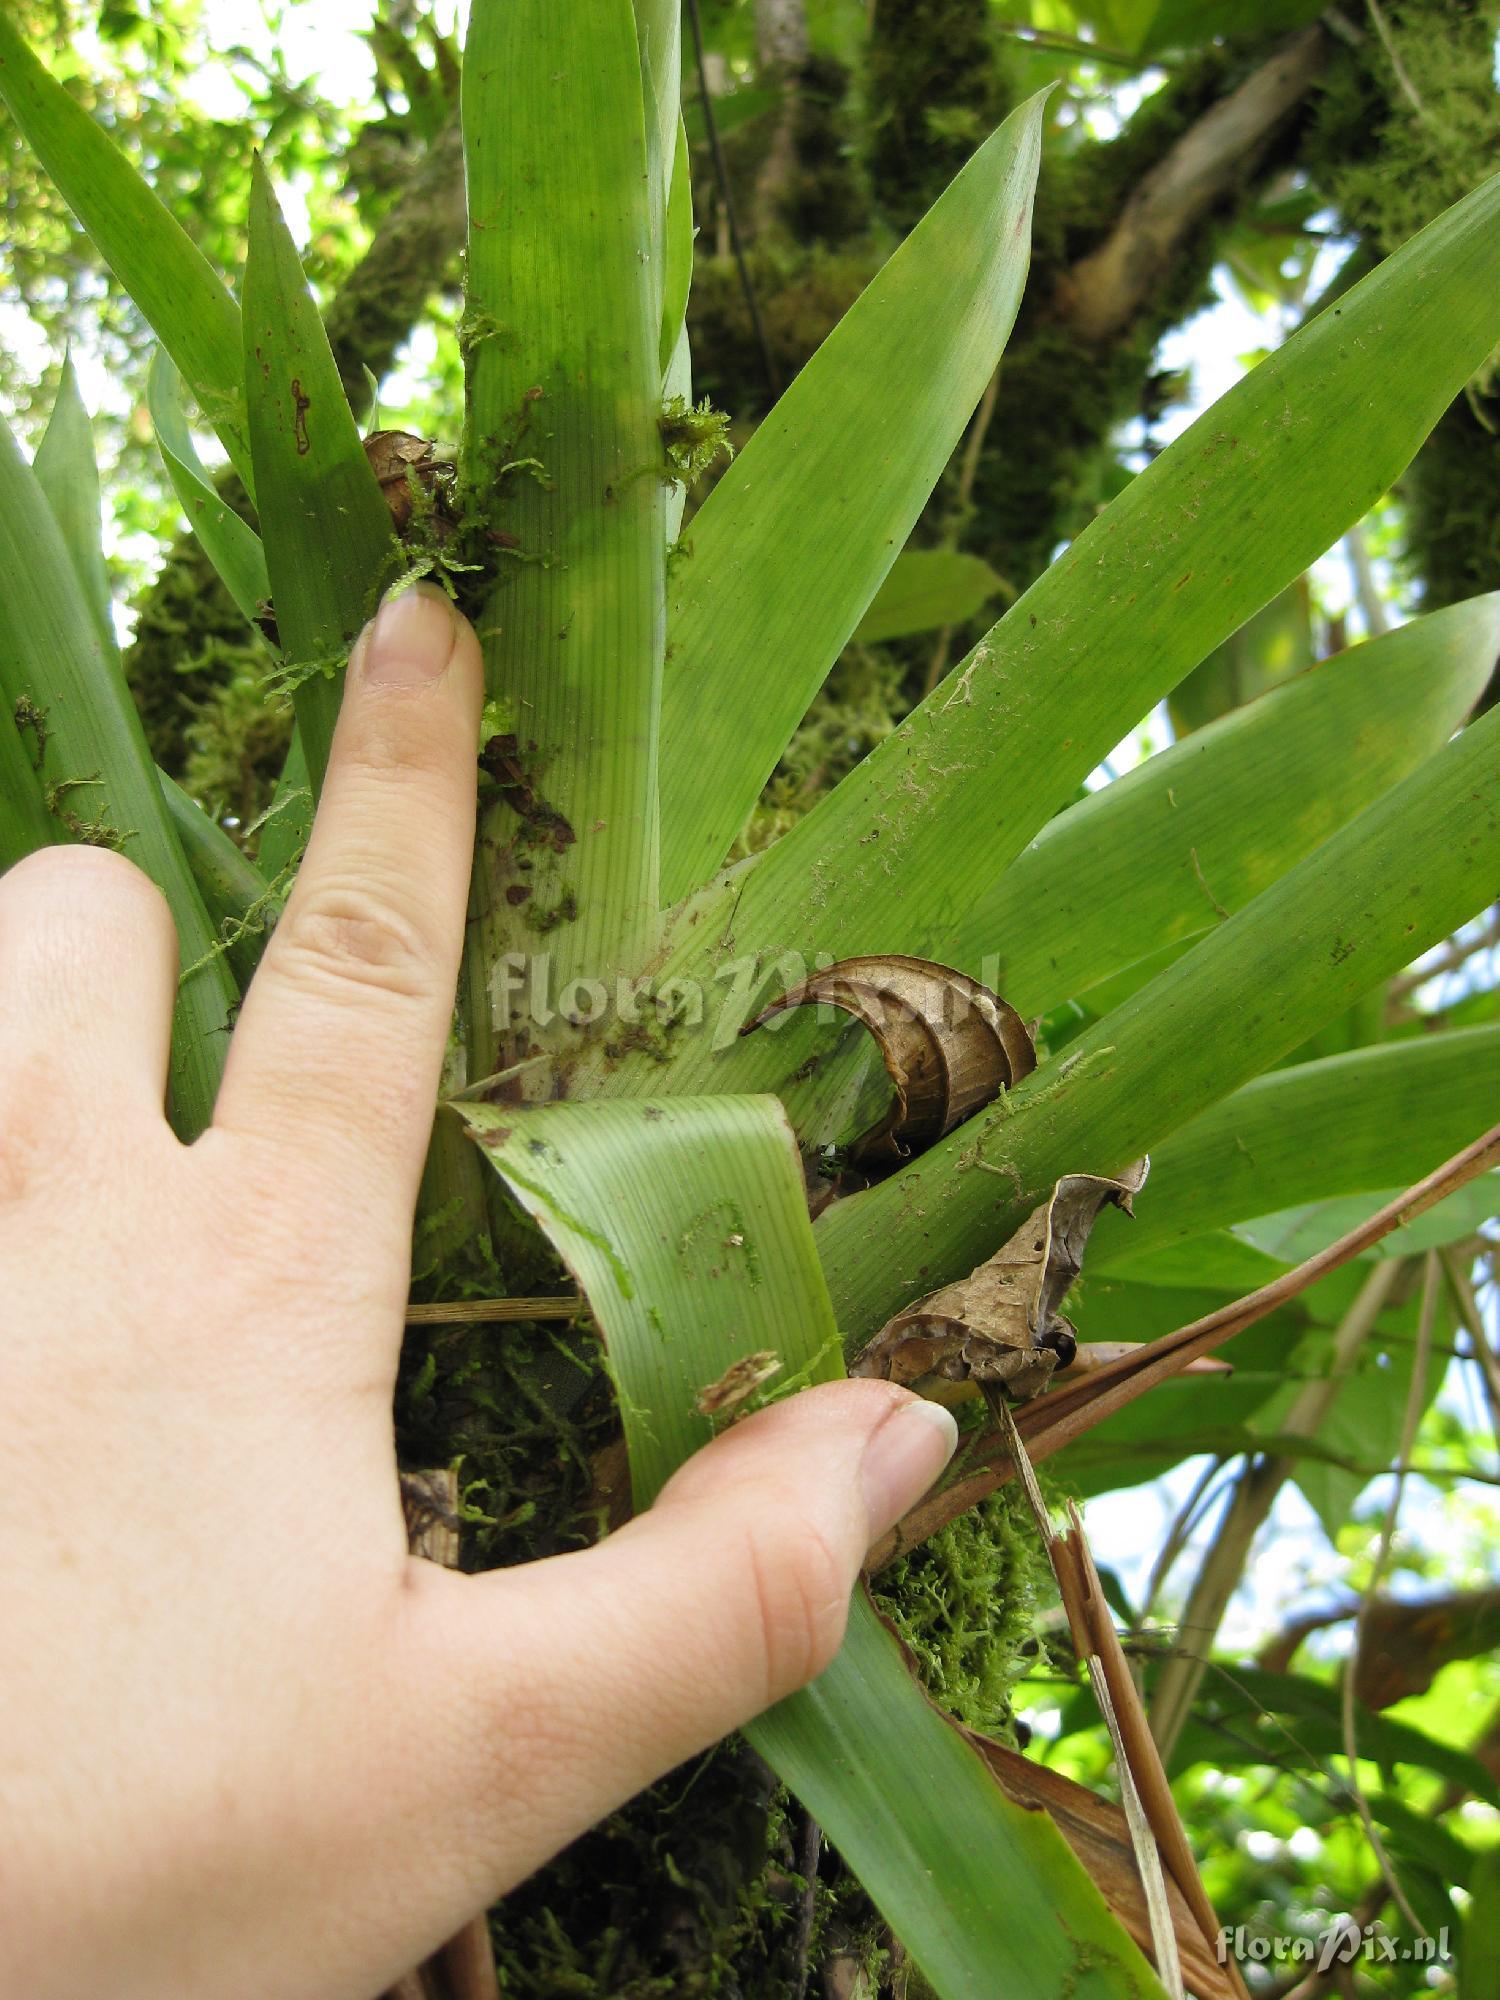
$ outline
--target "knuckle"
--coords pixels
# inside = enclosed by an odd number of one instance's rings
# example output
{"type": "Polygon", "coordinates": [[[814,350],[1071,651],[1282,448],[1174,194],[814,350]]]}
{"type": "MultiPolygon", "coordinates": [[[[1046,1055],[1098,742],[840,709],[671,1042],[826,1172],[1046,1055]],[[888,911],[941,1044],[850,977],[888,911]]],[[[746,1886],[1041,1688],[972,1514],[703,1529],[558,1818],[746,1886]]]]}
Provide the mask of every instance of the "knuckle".
{"type": "Polygon", "coordinates": [[[806,1685],[831,1663],[843,1639],[853,1578],[845,1561],[824,1533],[799,1514],[780,1520],[762,1521],[749,1531],[747,1556],[764,1659],[767,1702],[773,1702],[806,1685]]]}
{"type": "Polygon", "coordinates": [[[434,985],[432,944],[417,919],[363,885],[324,884],[293,897],[274,934],[272,949],[281,973],[313,985],[354,986],[379,990],[399,998],[426,999],[434,985]]]}

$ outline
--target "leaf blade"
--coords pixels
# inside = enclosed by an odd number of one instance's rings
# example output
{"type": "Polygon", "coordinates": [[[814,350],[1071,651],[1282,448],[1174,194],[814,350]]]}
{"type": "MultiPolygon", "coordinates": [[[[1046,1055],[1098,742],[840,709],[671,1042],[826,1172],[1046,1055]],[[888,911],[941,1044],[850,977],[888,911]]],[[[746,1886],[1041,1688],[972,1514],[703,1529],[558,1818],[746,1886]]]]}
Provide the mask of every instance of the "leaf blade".
{"type": "MultiPolygon", "coordinates": [[[[685,1454],[707,1439],[710,1426],[694,1407],[694,1386],[718,1376],[728,1357],[775,1346],[788,1370],[818,1381],[840,1373],[837,1339],[807,1222],[800,1172],[780,1110],[767,1099],[674,1098],[655,1105],[621,1102],[525,1107],[462,1106],[489,1160],[576,1271],[604,1330],[621,1395],[638,1505],[646,1503],[685,1454]]],[[[1014,1805],[912,1681],[895,1642],[862,1598],[856,1600],[844,1649],[818,1682],[750,1724],[747,1734],[801,1792],[946,2000],[1058,1986],[1073,1972],[1080,1997],[1160,1990],[1051,1822],[1014,1805]],[[993,1891],[1000,1871],[1021,1892],[1001,1899],[993,1891]]]]}
{"type": "Polygon", "coordinates": [[[23,701],[36,719],[32,731],[44,739],[39,768],[49,806],[79,836],[117,846],[149,873],[168,899],[186,966],[174,1010],[170,1079],[173,1122],[184,1140],[193,1138],[210,1121],[237,991],[219,952],[202,902],[170,825],[139,717],[112,645],[107,648],[76,577],[72,557],[33,472],[6,426],[0,423],[0,572],[8,580],[0,598],[0,690],[13,716],[23,701]]]}
{"type": "Polygon", "coordinates": [[[1001,577],[980,557],[958,549],[905,550],[896,560],[851,636],[856,643],[871,644],[933,630],[946,624],[960,624],[976,614],[1003,587],[1001,577]]]}
{"type": "Polygon", "coordinates": [[[253,164],[249,239],[244,286],[244,359],[261,537],[283,655],[294,675],[293,699],[314,797],[322,786],[348,652],[400,563],[389,510],[371,470],[322,323],[264,166],[257,156],[253,164]]]}
{"type": "MultiPolygon", "coordinates": [[[[992,1241],[992,1231],[1014,1228],[1063,1171],[1114,1172],[1291,1050],[1310,1031],[1484,906],[1500,862],[1500,711],[1492,711],[1230,919],[984,1113],[880,1186],[829,1209],[817,1223],[821,1251],[845,1331],[875,1331],[912,1293],[907,1271],[963,1274],[992,1241]]],[[[1370,1185],[1403,1178],[1393,1170],[1370,1185]]],[[[1469,1138],[1479,1114],[1471,1100],[1469,1138]]]]}
{"type": "Polygon", "coordinates": [[[34,151],[103,257],[170,352],[247,485],[253,488],[240,334],[240,314],[230,292],[168,210],[90,116],[48,72],[22,38],[8,12],[0,10],[0,92],[34,151]]]}
{"type": "Polygon", "coordinates": [[[1054,818],[953,928],[935,955],[981,976],[1029,1018],[1081,993],[1147,955],[1212,929],[1448,740],[1483,690],[1500,644],[1500,593],[1449,607],[1345,653],[1191,736],[1054,818]]]}
{"type": "MultiPolygon", "coordinates": [[[[545,829],[494,793],[482,814],[470,977],[471,1064],[491,1068],[503,1035],[486,977],[508,950],[545,949],[561,983],[643,962],[654,946],[659,912],[657,746],[663,632],[667,462],[661,430],[661,246],[650,231],[671,152],[662,141],[653,174],[643,92],[653,94],[652,133],[667,131],[668,79],[649,37],[652,75],[644,82],[631,0],[587,0],[563,10],[545,0],[478,0],[471,14],[462,94],[470,215],[465,336],[468,400],[461,478],[487,565],[479,624],[491,691],[502,691],[518,718],[514,755],[546,812],[545,829]],[[494,537],[513,553],[496,559],[494,537]]],[[[673,31],[659,0],[642,3],[667,42],[673,31]]]]}
{"type": "Polygon", "coordinates": [[[894,255],[772,410],[693,520],[692,555],[674,570],[668,618],[670,662],[663,688],[663,898],[672,904],[698,886],[723,859],[799,720],[906,540],[999,359],[1012,324],[1029,260],[1030,219],[1045,99],[1036,97],[1007,118],[894,255]]]}
{"type": "Polygon", "coordinates": [[[669,970],[694,975],[712,963],[719,912],[733,908],[735,950],[852,956],[894,936],[905,950],[926,954],[953,920],[955,862],[984,879],[999,873],[1118,740],[1209,649],[1302,570],[1383,494],[1500,333],[1500,175],[1446,212],[1249,373],[1130,483],[1030,588],[950,677],[784,838],[687,907],[669,970]]]}
{"type": "Polygon", "coordinates": [[[247,623],[253,626],[269,604],[271,592],[261,537],[224,501],[197,455],[182,398],[182,378],[164,347],[158,346],[149,371],[147,399],[160,455],[188,523],[247,623]]]}
{"type": "Polygon", "coordinates": [[[110,591],[101,535],[101,491],[88,413],[84,405],[70,357],[65,362],[51,418],[34,455],[32,468],[68,549],[84,600],[106,649],[113,649],[116,642],[110,591]]]}

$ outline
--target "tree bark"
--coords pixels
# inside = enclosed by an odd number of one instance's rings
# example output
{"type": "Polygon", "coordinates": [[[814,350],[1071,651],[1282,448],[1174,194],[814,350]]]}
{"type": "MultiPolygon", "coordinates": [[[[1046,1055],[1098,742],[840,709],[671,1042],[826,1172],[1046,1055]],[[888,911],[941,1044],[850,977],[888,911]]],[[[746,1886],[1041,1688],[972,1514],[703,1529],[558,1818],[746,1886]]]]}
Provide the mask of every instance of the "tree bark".
{"type": "Polygon", "coordinates": [[[355,411],[362,414],[371,402],[365,368],[378,379],[386,374],[433,292],[445,279],[463,242],[466,228],[461,133],[456,112],[431,145],[416,172],[378,225],[366,255],[344,280],[325,313],[325,324],[344,388],[355,411]]]}
{"type": "Polygon", "coordinates": [[[1226,98],[1215,104],[1141,181],[1105,243],[1071,268],[1059,290],[1064,315],[1081,338],[1099,345],[1118,335],[1152,298],[1187,240],[1228,196],[1252,182],[1279,125],[1303,102],[1322,69],[1328,44],[1323,28],[1316,25],[1293,36],[1226,98]]]}
{"type": "Polygon", "coordinates": [[[778,99],[770,142],[757,175],[751,220],[753,233],[759,236],[773,230],[788,193],[797,167],[795,132],[798,107],[798,76],[810,53],[804,0],[756,0],[756,37],[758,74],[763,86],[776,90],[778,99]]]}

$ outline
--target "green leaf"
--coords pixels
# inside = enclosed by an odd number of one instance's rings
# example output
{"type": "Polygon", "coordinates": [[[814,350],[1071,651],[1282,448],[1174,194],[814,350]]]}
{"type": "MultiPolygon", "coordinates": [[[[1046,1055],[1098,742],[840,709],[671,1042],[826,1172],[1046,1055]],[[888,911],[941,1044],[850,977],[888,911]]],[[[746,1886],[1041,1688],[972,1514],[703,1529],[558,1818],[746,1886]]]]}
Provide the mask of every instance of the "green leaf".
{"type": "MultiPolygon", "coordinates": [[[[1343,1755],[1343,1735],[1339,1689],[1301,1676],[1238,1667],[1213,1672],[1170,1761],[1171,1776],[1200,1761],[1211,1766],[1302,1762],[1304,1752],[1318,1758],[1343,1755]]],[[[1358,1715],[1358,1743],[1361,1754],[1387,1767],[1403,1763],[1438,1775],[1491,1804],[1500,1806],[1500,1788],[1483,1763],[1470,1753],[1444,1744],[1412,1725],[1361,1709],[1358,1715]]]]}
{"type": "Polygon", "coordinates": [[[462,92],[470,216],[464,341],[469,395],[461,475],[491,582],[479,622],[490,692],[502,691],[521,722],[519,752],[546,818],[523,820],[495,793],[483,814],[473,900],[470,1005],[473,1060],[488,1069],[500,1036],[491,1022],[487,974],[507,951],[545,948],[560,983],[644,961],[654,947],[658,915],[657,731],[663,639],[667,466],[660,426],[663,245],[650,234],[666,129],[667,76],[652,64],[653,138],[648,144],[636,26],[629,0],[477,0],[470,19],[462,92]],[[509,554],[484,542],[485,532],[507,535],[509,554]]]}
{"type": "Polygon", "coordinates": [[[147,398],[160,454],[188,523],[247,623],[253,626],[269,605],[271,592],[260,536],[224,501],[198,456],[182,400],[182,378],[164,348],[158,345],[149,372],[147,398]]]}
{"type": "MultiPolygon", "coordinates": [[[[926,954],[960,916],[967,882],[994,880],[1126,731],[1217,643],[1302,570],[1383,494],[1500,335],[1500,177],[1495,177],[1444,214],[1248,374],[1123,490],[918,709],[780,841],[686,908],[665,963],[670,976],[711,977],[727,930],[736,955],[827,952],[834,958],[886,948],[926,954]]],[[[737,672],[747,700],[761,701],[791,642],[779,636],[737,672]]],[[[803,609],[809,591],[791,586],[808,540],[801,536],[764,598],[803,609]]],[[[705,644],[680,653],[712,686],[735,649],[705,644]]],[[[727,591],[716,602],[731,631],[769,634],[758,600],[730,617],[727,591]]],[[[736,714],[731,701],[712,703],[717,731],[736,714]]],[[[708,770],[723,784],[717,759],[701,756],[696,786],[708,770]]],[[[730,1087],[766,1088],[764,1071],[747,1085],[738,1071],[730,1087]]]]}
{"type": "Polygon", "coordinates": [[[1045,100],[1039,96],[1011,114],[892,257],[797,377],[694,517],[690,554],[672,570],[662,722],[662,894],[673,903],[703,881],[727,853],[790,736],[903,546],[992,374],[1012,325],[1029,261],[1030,224],[1045,100]]]}
{"type": "MultiPolygon", "coordinates": [[[[737,90],[714,100],[714,123],[721,140],[760,116],[780,102],[780,95],[775,89],[751,87],[737,90]]],[[[694,145],[707,144],[707,126],[700,97],[695,95],[684,110],[688,136],[694,145]]]]}
{"type": "MultiPolygon", "coordinates": [[[[625,1425],[637,1506],[647,1505],[678,1464],[712,1434],[694,1399],[735,1360],[769,1348],[782,1358],[778,1385],[831,1379],[842,1372],[838,1339],[808,1226],[802,1177],[789,1132],[774,1100],[721,1097],[527,1107],[462,1106],[486,1157],[561,1253],[585,1290],[606,1341],[625,1425]]],[[[896,1643],[860,1595],[841,1652],[817,1682],[752,1723],[745,1733],[806,1803],[944,2000],[1066,1990],[1077,1997],[1160,1993],[1152,1976],[1049,1819],[1014,1806],[912,1679],[896,1643]]]]}
{"type": "Polygon", "coordinates": [[[1408,1186],[1476,1136],[1490,1107],[1500,1101],[1500,1028],[1482,1027],[1386,1044],[1261,1075],[1175,1131],[1152,1152],[1152,1170],[1133,1224],[1103,1216],[1090,1241],[1090,1270],[1134,1271],[1152,1250],[1196,1237],[1208,1228],[1265,1214],[1270,1202],[1296,1203],[1348,1192],[1408,1186]]]}
{"type": "Polygon", "coordinates": [[[401,565],[388,507],[371,470],[319,314],[259,155],[253,160],[248,249],[244,285],[244,358],[258,510],[276,620],[314,798],[321,788],[349,649],[401,565]]]}
{"type": "Polygon", "coordinates": [[[1002,578],[979,556],[956,550],[907,550],[899,555],[854,631],[853,641],[868,644],[930,631],[944,625],[958,625],[973,616],[1004,587],[1002,578]]]}
{"type": "Polygon", "coordinates": [[[1191,736],[1055,817],[937,946],[933,956],[979,975],[1030,1019],[1148,955],[1211,930],[1447,741],[1481,694],[1500,646],[1500,593],[1449,607],[1345,653],[1191,736]]]}
{"type": "Polygon", "coordinates": [[[1465,1913],[1458,1969],[1458,2000],[1500,2000],[1500,1846],[1489,1847],[1474,1858],[1470,1880],[1470,1901],[1465,1913]]]}
{"type": "Polygon", "coordinates": [[[227,288],[189,237],[84,108],[48,73],[19,34],[10,12],[0,9],[0,93],[37,156],[105,260],[171,354],[248,488],[253,492],[239,310],[227,288]]]}
{"type": "Polygon", "coordinates": [[[112,603],[102,543],[100,485],[89,420],[70,357],[64,363],[53,413],[33,459],[33,470],[68,549],[85,603],[107,652],[116,646],[112,603]]]}
{"type": "Polygon", "coordinates": [[[211,926],[167,816],[141,725],[112,643],[106,645],[75,572],[72,557],[35,476],[7,427],[0,423],[0,577],[0,695],[13,716],[19,703],[32,721],[26,742],[41,742],[40,777],[50,809],[64,827],[86,840],[117,847],[146,871],[164,892],[176,924],[184,966],[174,1017],[170,1075],[172,1119],[181,1137],[190,1139],[209,1122],[227,1045],[229,1012],[238,996],[227,968],[214,950],[211,926]]]}
{"type": "Polygon", "coordinates": [[[241,993],[247,988],[283,899],[224,831],[165,771],[156,773],[171,822],[218,939],[224,943],[226,957],[241,993]]]}
{"type": "MultiPolygon", "coordinates": [[[[1138,1204],[1140,1249],[1302,1199],[1405,1179],[1408,1154],[1364,1180],[1343,1178],[1367,1121],[1363,1101],[1340,1101],[1337,1124],[1303,1126],[1291,1145],[1317,1179],[1304,1186],[1293,1161],[1273,1193],[1264,1186],[1243,1206],[1210,1200],[1209,1191],[1263,1165],[1227,1141],[1198,1186],[1163,1171],[1166,1136],[1259,1072],[1329,1018],[1484,906],[1500,868],[1500,711],[1492,711],[1065,1050],[906,1169],[863,1195],[834,1205],[819,1219],[819,1239],[842,1326],[852,1338],[869,1337],[904,1300],[972,1267],[1015,1227],[1064,1171],[1114,1172],[1148,1148],[1157,1149],[1157,1170],[1138,1204]]],[[[1488,1099],[1475,1087],[1447,1125],[1421,1104],[1408,1127],[1438,1148],[1417,1164],[1422,1173],[1476,1134],[1488,1099]]],[[[1447,1036],[1336,1059],[1348,1063],[1385,1059],[1416,1072],[1459,1038],[1447,1036]]],[[[1119,1254],[1121,1219],[1116,1211],[1094,1232],[1089,1257],[1097,1269],[1119,1254]]],[[[1473,1054],[1500,1047],[1490,1030],[1472,1031],[1473,1054]]]]}
{"type": "MultiPolygon", "coordinates": [[[[1237,1223],[1235,1234],[1288,1265],[1304,1261],[1351,1231],[1404,1191],[1398,1186],[1375,1192],[1292,1206],[1273,1214],[1237,1223]]],[[[1370,1255],[1407,1257],[1469,1237],[1500,1213],[1500,1174],[1489,1174],[1471,1182],[1377,1244],[1370,1255]]]]}
{"type": "Polygon", "coordinates": [[[294,728],[271,804],[251,832],[258,832],[257,864],[259,872],[268,883],[278,882],[284,873],[294,870],[306,846],[312,824],[313,798],[300,729],[294,728]]]}
{"type": "Polygon", "coordinates": [[[1316,658],[1309,579],[1303,575],[1259,610],[1179,683],[1168,701],[1173,729],[1180,739],[1303,673],[1316,658]]]}
{"type": "Polygon", "coordinates": [[[690,385],[667,384],[666,380],[679,347],[684,342],[687,305],[690,292],[694,258],[694,227],[692,209],[691,164],[684,128],[679,124],[665,223],[665,275],[661,325],[660,359],[664,377],[664,400],[679,392],[687,402],[690,398],[690,385]]]}

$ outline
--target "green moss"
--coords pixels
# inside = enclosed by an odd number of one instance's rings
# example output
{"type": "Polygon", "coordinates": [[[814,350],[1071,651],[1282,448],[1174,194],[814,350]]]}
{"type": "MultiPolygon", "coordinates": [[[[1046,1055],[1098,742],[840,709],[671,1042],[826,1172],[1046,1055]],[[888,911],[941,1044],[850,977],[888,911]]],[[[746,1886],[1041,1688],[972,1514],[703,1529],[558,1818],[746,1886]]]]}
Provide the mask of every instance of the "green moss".
{"type": "Polygon", "coordinates": [[[848,243],[869,227],[869,202],[846,112],[851,73],[833,57],[815,52],[796,70],[792,129],[794,165],[781,205],[781,219],[796,241],[836,246],[848,243]]]}
{"type": "MultiPolygon", "coordinates": [[[[192,744],[190,731],[220,690],[234,680],[264,673],[272,657],[258,635],[250,630],[196,538],[185,534],[169,549],[157,577],[137,603],[134,640],[124,656],[124,668],[154,759],[175,778],[183,779],[192,744]]],[[[226,471],[216,480],[223,498],[254,526],[253,512],[238,480],[226,471]]]]}
{"type": "Polygon", "coordinates": [[[840,658],[791,741],[733,853],[735,858],[762,848],[783,833],[890,733],[912,702],[907,663],[899,649],[851,646],[840,658]]]}
{"type": "Polygon", "coordinates": [[[102,818],[89,818],[68,803],[74,795],[99,785],[102,781],[96,777],[87,779],[64,779],[42,784],[45,809],[82,843],[121,852],[130,837],[130,830],[120,830],[102,818]]]}
{"type": "Polygon", "coordinates": [[[871,123],[869,168],[876,199],[886,219],[903,232],[915,224],[1011,107],[1013,92],[992,26],[993,11],[987,0],[908,0],[876,9],[867,62],[867,85],[871,123]]]}
{"type": "MultiPolygon", "coordinates": [[[[1327,77],[1306,154],[1311,169],[1348,224],[1381,254],[1389,253],[1500,165],[1500,105],[1494,89],[1493,60],[1500,13],[1496,0],[1388,0],[1383,10],[1391,46],[1372,31],[1355,48],[1341,47],[1327,77]]],[[[1500,406],[1491,369],[1450,407],[1403,481],[1409,564],[1420,584],[1424,609],[1438,607],[1500,586],[1500,406]]]]}
{"type": "MultiPolygon", "coordinates": [[[[776,241],[757,243],[746,257],[761,311],[768,349],[783,384],[791,380],[861,293],[883,261],[883,251],[871,245],[831,250],[776,241]]],[[[770,395],[748,308],[733,259],[705,254],[701,247],[687,313],[697,391],[739,421],[761,417],[769,405],[770,395]]]]}
{"type": "Polygon", "coordinates": [[[290,741],[292,725],[290,704],[267,697],[261,661],[252,654],[229,659],[229,678],[216,682],[198,701],[184,729],[186,753],[181,764],[183,786],[213,814],[246,829],[269,808],[290,741]]]}
{"type": "Polygon", "coordinates": [[[1500,6],[1489,0],[1384,0],[1382,12],[1391,45],[1371,27],[1355,48],[1342,43],[1325,77],[1316,119],[1304,153],[1307,166],[1335,202],[1344,221],[1388,254],[1500,165],[1500,114],[1494,85],[1494,46],[1500,27],[1500,6]]]}
{"type": "Polygon", "coordinates": [[[924,1684],[937,1702],[964,1725],[987,1734],[1013,1737],[1010,1691],[1034,1666],[1034,1651],[1028,1651],[1037,1596],[1048,1566],[1023,1500],[1007,1486],[877,1575],[871,1588],[876,1603],[915,1658],[924,1684]]]}
{"type": "Polygon", "coordinates": [[[696,405],[679,395],[668,400],[659,419],[669,482],[690,486],[719,460],[732,460],[735,448],[728,434],[731,419],[725,412],[715,409],[706,395],[696,405]]]}

